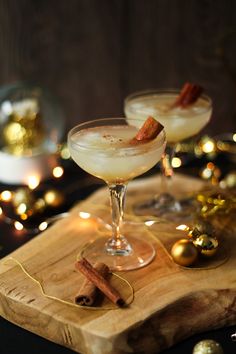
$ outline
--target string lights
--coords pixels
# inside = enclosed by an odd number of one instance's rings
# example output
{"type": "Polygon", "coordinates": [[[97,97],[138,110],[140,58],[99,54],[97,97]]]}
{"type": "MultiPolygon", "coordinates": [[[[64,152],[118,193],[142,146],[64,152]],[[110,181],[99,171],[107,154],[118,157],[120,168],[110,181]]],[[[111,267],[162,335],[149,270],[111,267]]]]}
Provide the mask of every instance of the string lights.
{"type": "MultiPolygon", "coordinates": [[[[27,186],[14,191],[6,189],[0,193],[0,201],[1,205],[0,212],[0,216],[1,220],[11,225],[18,231],[25,230],[29,232],[37,232],[46,230],[48,223],[45,218],[38,226],[32,228],[27,225],[27,221],[34,216],[44,212],[48,207],[56,209],[63,204],[65,198],[63,193],[53,188],[45,191],[44,195],[39,198],[34,197],[35,191],[41,190],[41,182],[40,177],[36,174],[31,174],[28,178],[28,182],[27,186]],[[15,217],[9,216],[4,207],[6,204],[13,205],[15,217]]],[[[172,166],[177,169],[183,165],[185,156],[191,154],[198,158],[205,156],[210,160],[215,158],[217,154],[223,153],[232,156],[236,153],[236,133],[232,133],[212,138],[208,136],[204,136],[197,142],[193,143],[193,141],[185,142],[176,146],[179,156],[172,158],[172,166]]],[[[232,188],[236,187],[236,172],[232,171],[222,179],[223,174],[220,168],[214,162],[210,161],[201,168],[198,175],[203,179],[211,182],[212,185],[218,186],[223,189],[232,188]]],[[[57,155],[62,161],[70,159],[70,154],[66,143],[58,145],[57,155]]],[[[59,164],[51,169],[51,178],[57,180],[64,177],[64,167],[59,164]]],[[[147,220],[147,225],[152,224],[153,220],[147,220]]]]}
{"type": "MultiPolygon", "coordinates": [[[[22,187],[12,191],[7,189],[2,191],[0,194],[0,201],[1,205],[0,210],[0,220],[1,220],[10,225],[15,229],[19,231],[24,230],[31,233],[36,233],[40,231],[44,231],[52,221],[42,221],[38,226],[34,227],[28,226],[26,223],[29,219],[43,212],[47,207],[56,208],[62,205],[64,201],[64,194],[53,188],[46,191],[42,197],[36,198],[33,191],[40,189],[41,185],[41,180],[37,174],[30,174],[27,179],[27,186],[22,187]],[[8,213],[9,209],[13,209],[14,213],[8,213]],[[13,214],[13,216],[9,216],[9,214],[13,214]]],[[[51,172],[52,179],[59,179],[63,177],[64,173],[64,168],[59,165],[52,169],[52,174],[51,172]]],[[[65,144],[58,147],[58,154],[60,158],[64,160],[69,158],[70,156],[67,146],[65,144]]]]}

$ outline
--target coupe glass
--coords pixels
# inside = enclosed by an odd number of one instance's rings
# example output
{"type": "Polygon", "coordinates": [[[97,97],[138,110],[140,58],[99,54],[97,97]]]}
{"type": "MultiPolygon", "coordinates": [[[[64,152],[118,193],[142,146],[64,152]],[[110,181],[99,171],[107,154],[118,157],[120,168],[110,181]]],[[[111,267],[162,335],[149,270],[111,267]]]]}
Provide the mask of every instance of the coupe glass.
{"type": "Polygon", "coordinates": [[[164,130],[154,139],[148,142],[132,145],[130,141],[136,134],[139,126],[143,124],[142,120],[132,119],[128,121],[124,118],[106,118],[86,122],[78,125],[71,130],[68,135],[68,145],[73,160],[85,171],[105,181],[109,188],[112,219],[112,234],[108,237],[99,237],[89,244],[83,251],[83,256],[87,258],[91,261],[100,261],[105,263],[113,270],[127,270],[136,269],[144,266],[151,262],[155,255],[155,251],[152,244],[145,240],[137,229],[137,234],[125,235],[121,231],[124,210],[124,206],[127,183],[135,177],[144,173],[150,169],[160,160],[165,148],[165,134],[164,130]]]}
{"type": "Polygon", "coordinates": [[[180,92],[179,90],[148,90],[134,93],[130,95],[125,99],[124,108],[126,117],[128,121],[135,118],[144,120],[150,115],[155,118],[164,125],[166,133],[167,145],[166,149],[161,161],[162,175],[162,185],[161,189],[162,193],[154,196],[151,200],[147,200],[133,207],[136,215],[151,215],[169,217],[170,218],[187,215],[190,209],[190,198],[183,198],[182,201],[175,198],[172,191],[173,187],[173,174],[172,161],[175,151],[176,144],[187,138],[189,138],[200,132],[210,119],[212,111],[212,101],[207,95],[201,95],[196,102],[184,108],[178,107],[171,108],[180,92]]]}

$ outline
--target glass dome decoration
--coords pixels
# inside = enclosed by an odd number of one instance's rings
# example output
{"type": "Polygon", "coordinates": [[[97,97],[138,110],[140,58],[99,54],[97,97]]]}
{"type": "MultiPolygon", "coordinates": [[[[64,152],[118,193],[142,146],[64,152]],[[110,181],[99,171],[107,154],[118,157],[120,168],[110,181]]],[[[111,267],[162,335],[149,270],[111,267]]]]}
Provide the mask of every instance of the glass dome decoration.
{"type": "Polygon", "coordinates": [[[61,140],[64,133],[64,116],[60,105],[53,94],[47,90],[37,85],[21,82],[13,85],[4,86],[0,90],[0,161],[2,167],[0,173],[0,181],[11,184],[26,183],[30,175],[38,175],[39,179],[47,178],[56,163],[56,153],[58,144],[61,140]]]}

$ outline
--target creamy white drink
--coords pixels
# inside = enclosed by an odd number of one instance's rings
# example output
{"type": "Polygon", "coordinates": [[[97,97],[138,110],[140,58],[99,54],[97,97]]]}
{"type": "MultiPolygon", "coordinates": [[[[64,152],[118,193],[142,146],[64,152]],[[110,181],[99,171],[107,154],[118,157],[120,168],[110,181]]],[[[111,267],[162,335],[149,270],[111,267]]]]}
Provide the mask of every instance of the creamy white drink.
{"type": "Polygon", "coordinates": [[[151,168],[160,160],[165,148],[165,134],[163,130],[155,139],[148,142],[135,144],[130,143],[135,136],[138,130],[135,126],[127,125],[107,125],[82,129],[72,134],[69,143],[69,150],[74,161],[83,169],[89,173],[104,180],[108,183],[120,183],[130,180],[139,175],[143,174],[151,168]]]}
{"type": "MultiPolygon", "coordinates": [[[[192,137],[200,132],[207,124],[211,118],[212,110],[212,102],[209,96],[201,95],[202,90],[201,86],[187,82],[181,90],[175,89],[158,89],[136,92],[130,95],[125,99],[124,106],[125,113],[128,123],[131,119],[146,120],[148,116],[152,116],[164,126],[166,134],[167,146],[161,162],[162,176],[162,192],[153,196],[153,198],[142,202],[134,206],[134,210],[137,215],[148,215],[163,216],[168,219],[173,220],[183,217],[183,213],[189,216],[192,211],[190,207],[188,208],[185,196],[183,203],[176,198],[173,189],[173,182],[174,171],[172,165],[172,161],[176,145],[183,140],[192,137]]],[[[191,203],[188,196],[189,206],[191,203]]]]}
{"type": "Polygon", "coordinates": [[[128,119],[140,119],[145,120],[148,116],[152,116],[158,120],[165,127],[167,142],[170,143],[176,143],[193,136],[200,132],[210,119],[212,111],[211,103],[209,103],[209,99],[205,99],[203,95],[194,103],[184,108],[180,107],[172,107],[178,95],[177,93],[165,92],[150,93],[149,94],[141,93],[138,95],[129,96],[125,103],[125,114],[128,119]]]}

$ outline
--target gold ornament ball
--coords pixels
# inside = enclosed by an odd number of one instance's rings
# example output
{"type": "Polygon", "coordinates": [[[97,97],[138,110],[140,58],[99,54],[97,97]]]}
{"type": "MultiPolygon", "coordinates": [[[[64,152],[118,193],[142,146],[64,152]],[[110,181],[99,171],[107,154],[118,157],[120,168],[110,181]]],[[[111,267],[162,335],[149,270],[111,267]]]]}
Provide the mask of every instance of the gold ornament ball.
{"type": "Polygon", "coordinates": [[[201,254],[207,257],[211,257],[217,252],[218,246],[219,244],[217,239],[206,234],[203,234],[199,236],[194,240],[193,241],[194,245],[197,247],[201,254]]]}
{"type": "Polygon", "coordinates": [[[212,225],[208,222],[205,220],[200,219],[198,220],[197,220],[193,227],[193,228],[190,232],[190,233],[194,239],[202,234],[206,234],[211,235],[214,233],[214,229],[212,225]]]}
{"type": "Polygon", "coordinates": [[[198,257],[198,251],[197,249],[190,240],[184,239],[177,241],[172,247],[171,251],[171,255],[174,261],[178,264],[182,266],[189,266],[195,263],[198,257]]]}
{"type": "Polygon", "coordinates": [[[47,206],[52,207],[58,207],[62,205],[64,201],[64,195],[60,192],[56,190],[52,189],[53,190],[48,190],[44,195],[44,200],[47,206]]]}
{"type": "Polygon", "coordinates": [[[207,339],[208,340],[203,340],[198,343],[194,346],[193,353],[194,354],[224,354],[223,350],[220,344],[217,342],[213,340],[207,339]]]}

